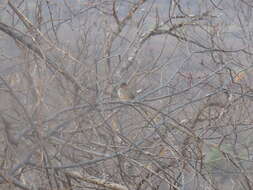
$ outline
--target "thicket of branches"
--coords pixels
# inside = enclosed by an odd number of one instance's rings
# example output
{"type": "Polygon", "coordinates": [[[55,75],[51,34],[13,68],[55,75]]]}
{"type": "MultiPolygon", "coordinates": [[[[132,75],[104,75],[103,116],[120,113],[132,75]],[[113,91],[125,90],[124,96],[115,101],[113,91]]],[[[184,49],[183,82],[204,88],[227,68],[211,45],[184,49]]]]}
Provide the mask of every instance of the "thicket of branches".
{"type": "Polygon", "coordinates": [[[84,189],[145,190],[237,189],[253,189],[252,156],[253,116],[251,115],[253,94],[252,89],[252,45],[252,11],[253,5],[251,0],[94,0],[54,0],[6,1],[0,3],[0,154],[0,189],[49,189],[69,190],[84,189]],[[120,100],[116,93],[122,82],[126,82],[137,97],[128,101],[120,100]]]}

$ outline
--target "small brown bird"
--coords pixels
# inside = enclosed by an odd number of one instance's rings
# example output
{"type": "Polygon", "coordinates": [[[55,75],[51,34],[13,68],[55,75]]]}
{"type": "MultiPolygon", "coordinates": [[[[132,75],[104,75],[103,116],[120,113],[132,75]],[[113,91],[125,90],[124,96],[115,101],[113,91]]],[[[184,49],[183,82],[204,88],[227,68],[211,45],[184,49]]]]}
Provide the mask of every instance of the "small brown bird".
{"type": "Polygon", "coordinates": [[[127,83],[123,82],[124,83],[121,83],[119,87],[117,92],[118,96],[120,99],[120,100],[124,100],[125,101],[134,99],[135,97],[134,95],[129,88],[127,83]]]}

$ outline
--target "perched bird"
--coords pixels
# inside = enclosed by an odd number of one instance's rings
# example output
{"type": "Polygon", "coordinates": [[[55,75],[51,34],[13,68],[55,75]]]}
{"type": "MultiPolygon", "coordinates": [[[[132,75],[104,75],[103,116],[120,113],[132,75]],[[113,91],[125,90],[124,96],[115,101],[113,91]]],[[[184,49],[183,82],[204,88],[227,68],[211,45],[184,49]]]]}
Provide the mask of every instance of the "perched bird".
{"type": "Polygon", "coordinates": [[[127,83],[123,82],[124,83],[121,83],[119,87],[117,92],[118,96],[120,99],[121,100],[126,100],[124,101],[128,100],[131,100],[135,98],[134,94],[133,94],[129,88],[127,83]]]}

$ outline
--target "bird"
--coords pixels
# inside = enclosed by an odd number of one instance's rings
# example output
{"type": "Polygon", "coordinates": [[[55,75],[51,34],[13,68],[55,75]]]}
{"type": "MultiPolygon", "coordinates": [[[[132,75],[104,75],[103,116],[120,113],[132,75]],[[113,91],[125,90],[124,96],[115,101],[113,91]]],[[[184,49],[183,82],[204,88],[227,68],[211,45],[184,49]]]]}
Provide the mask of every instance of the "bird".
{"type": "Polygon", "coordinates": [[[134,94],[132,93],[130,88],[129,87],[127,83],[123,82],[124,83],[121,83],[117,91],[118,96],[120,100],[126,101],[131,100],[135,98],[134,94]]]}

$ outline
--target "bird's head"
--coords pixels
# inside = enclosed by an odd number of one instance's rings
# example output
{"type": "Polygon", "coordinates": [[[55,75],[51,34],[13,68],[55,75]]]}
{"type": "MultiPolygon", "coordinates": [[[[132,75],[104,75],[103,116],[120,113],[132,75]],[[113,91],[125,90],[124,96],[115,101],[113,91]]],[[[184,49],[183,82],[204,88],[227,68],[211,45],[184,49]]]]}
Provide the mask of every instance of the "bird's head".
{"type": "Polygon", "coordinates": [[[120,88],[127,88],[128,86],[126,82],[122,82],[120,85],[120,88]]]}

